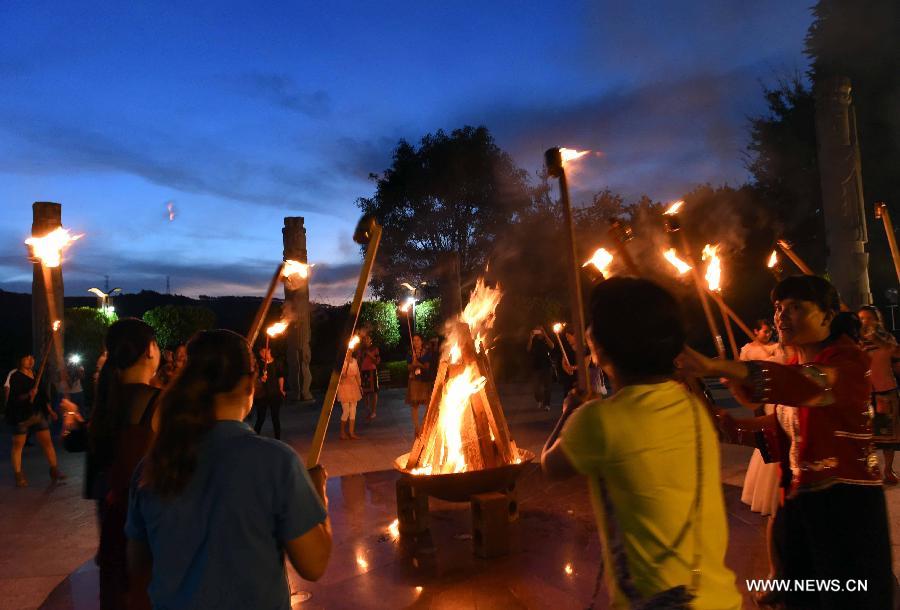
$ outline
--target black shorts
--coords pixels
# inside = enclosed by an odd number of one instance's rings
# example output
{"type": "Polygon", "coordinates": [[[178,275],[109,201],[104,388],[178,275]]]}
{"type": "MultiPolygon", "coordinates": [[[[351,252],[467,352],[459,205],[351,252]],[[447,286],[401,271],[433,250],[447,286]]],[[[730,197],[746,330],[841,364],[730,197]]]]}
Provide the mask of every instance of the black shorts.
{"type": "Polygon", "coordinates": [[[27,419],[15,424],[10,424],[9,426],[12,436],[26,435],[30,431],[37,432],[49,429],[49,424],[46,416],[42,413],[35,413],[27,419]]]}

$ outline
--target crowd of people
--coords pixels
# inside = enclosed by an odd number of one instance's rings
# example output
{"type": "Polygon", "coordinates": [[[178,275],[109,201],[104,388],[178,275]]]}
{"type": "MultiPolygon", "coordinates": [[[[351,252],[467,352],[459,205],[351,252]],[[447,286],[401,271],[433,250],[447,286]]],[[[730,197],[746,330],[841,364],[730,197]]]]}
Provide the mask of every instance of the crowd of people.
{"type": "MultiPolygon", "coordinates": [[[[795,581],[866,581],[866,592],[786,590],[762,593],[757,602],[793,608],[890,608],[895,584],[883,485],[898,483],[891,466],[900,438],[900,403],[894,371],[900,349],[873,306],[845,312],[835,288],[824,279],[803,275],[782,280],[771,293],[774,319],[759,319],[738,360],[709,359],[685,345],[686,332],[677,300],[661,286],[638,278],[612,278],[595,285],[591,299],[586,354],[577,354],[571,331],[555,341],[542,327],[535,327],[528,340],[536,405],[548,410],[555,378],[567,393],[561,416],[544,447],[540,461],[546,478],[586,477],[602,543],[603,567],[613,607],[738,609],[742,603],[733,572],[725,565],[728,534],[718,442],[746,439],[748,431],[759,445],[748,468],[743,500],[769,516],[770,577],[795,581]],[[755,417],[739,419],[710,403],[698,380],[720,377],[755,417]],[[582,396],[573,385],[578,366],[591,371],[591,396],[582,396]]],[[[75,415],[88,426],[85,496],[96,502],[100,536],[97,558],[102,608],[290,608],[290,594],[284,572],[285,557],[303,578],[315,580],[325,572],[333,544],[323,468],[306,469],[290,446],[280,442],[280,409],[285,397],[284,368],[265,346],[255,354],[244,338],[226,330],[203,331],[172,352],[160,350],[151,327],[138,319],[123,319],[109,327],[89,419],[74,400],[76,374],[61,388],[58,411],[35,381],[34,358],[26,354],[7,381],[7,420],[13,432],[13,468],[21,485],[21,449],[30,431],[44,450],[52,479],[61,479],[50,433],[50,419],[75,415]],[[267,416],[271,416],[275,440],[261,435],[267,416]],[[254,427],[244,422],[255,411],[254,427]]],[[[342,439],[357,439],[357,404],[365,403],[369,419],[376,418],[380,351],[367,333],[346,357],[339,392],[342,439]]],[[[419,408],[429,403],[441,346],[416,335],[410,341],[406,398],[417,435],[420,429],[419,408]]]]}

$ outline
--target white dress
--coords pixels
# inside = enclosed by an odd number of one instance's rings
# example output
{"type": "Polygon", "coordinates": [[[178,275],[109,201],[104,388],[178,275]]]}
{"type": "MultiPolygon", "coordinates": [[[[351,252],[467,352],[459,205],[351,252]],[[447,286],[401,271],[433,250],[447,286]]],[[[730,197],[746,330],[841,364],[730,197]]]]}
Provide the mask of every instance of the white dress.
{"type": "MultiPolygon", "coordinates": [[[[778,463],[765,463],[759,450],[755,449],[751,458],[745,477],[741,499],[742,502],[750,506],[752,512],[760,512],[763,516],[774,514],[777,508],[779,500],[778,488],[780,477],[780,468],[778,463]]],[[[780,344],[763,345],[756,342],[752,342],[745,345],[741,350],[740,359],[745,361],[750,360],[762,360],[783,363],[785,359],[784,351],[780,344]]],[[[766,404],[764,408],[767,415],[774,413],[775,409],[774,405],[766,404]]]]}

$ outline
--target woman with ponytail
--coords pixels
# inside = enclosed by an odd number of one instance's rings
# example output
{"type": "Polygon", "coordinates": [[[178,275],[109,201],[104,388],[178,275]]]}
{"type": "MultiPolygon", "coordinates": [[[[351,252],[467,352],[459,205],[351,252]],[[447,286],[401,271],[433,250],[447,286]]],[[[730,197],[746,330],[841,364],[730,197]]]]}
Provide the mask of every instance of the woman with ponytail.
{"type": "Polygon", "coordinates": [[[129,484],[135,468],[148,449],[152,436],[152,421],[159,390],[150,386],[150,381],[158,367],[160,355],[152,328],[140,319],[126,318],[115,323],[108,329],[105,344],[107,358],[99,374],[95,392],[95,404],[89,427],[89,441],[85,482],[86,497],[97,500],[100,530],[100,542],[96,560],[99,566],[101,609],[115,609],[148,607],[146,597],[127,602],[126,540],[123,531],[127,510],[129,484]]]}
{"type": "Polygon", "coordinates": [[[757,419],[764,424],[778,417],[789,445],[782,452],[790,461],[782,466],[786,485],[784,502],[775,517],[776,546],[781,563],[780,578],[795,582],[807,579],[841,582],[857,579],[867,582],[866,592],[849,593],[832,590],[767,594],[766,603],[782,601],[789,607],[878,609],[892,607],[893,579],[890,542],[884,492],[872,441],[870,361],[858,344],[859,319],[841,311],[838,293],[827,280],[813,276],[796,276],[781,281],[772,292],[776,324],[783,345],[794,348],[795,356],[787,365],[761,361],[740,362],[710,359],[687,348],[681,358],[682,367],[691,375],[727,378],[738,396],[749,403],[777,403],[777,414],[757,419]],[[787,410],[791,417],[780,417],[787,410]]]}
{"type": "Polygon", "coordinates": [[[279,441],[258,436],[243,421],[252,406],[255,375],[255,361],[245,338],[229,331],[215,330],[198,333],[187,346],[187,363],[162,396],[160,404],[158,432],[151,449],[132,480],[126,529],[132,585],[137,591],[147,590],[154,607],[171,609],[190,608],[244,609],[255,608],[290,610],[290,592],[284,569],[284,554],[303,578],[316,581],[324,572],[331,550],[331,531],[325,508],[325,473],[320,467],[308,473],[293,450],[279,441]]]}

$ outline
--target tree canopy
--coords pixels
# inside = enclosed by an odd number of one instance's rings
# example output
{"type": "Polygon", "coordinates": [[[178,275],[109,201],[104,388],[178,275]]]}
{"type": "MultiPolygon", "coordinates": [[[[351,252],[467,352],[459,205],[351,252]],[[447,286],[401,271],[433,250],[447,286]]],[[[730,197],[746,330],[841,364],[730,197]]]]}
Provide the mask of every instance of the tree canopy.
{"type": "Polygon", "coordinates": [[[379,254],[379,263],[373,273],[372,288],[382,298],[395,298],[402,290],[400,283],[435,279],[433,271],[445,254],[452,253],[458,255],[461,276],[467,280],[483,269],[498,235],[531,200],[526,172],[516,166],[510,156],[498,147],[487,128],[466,126],[448,134],[441,130],[424,136],[416,146],[402,139],[394,150],[392,166],[376,177],[376,192],[372,197],[358,199],[357,204],[364,213],[374,214],[384,228],[379,254]]]}

